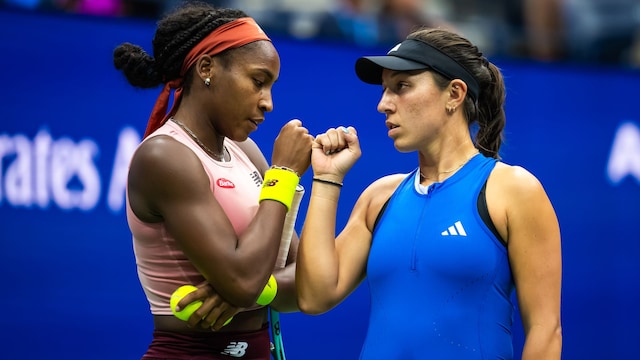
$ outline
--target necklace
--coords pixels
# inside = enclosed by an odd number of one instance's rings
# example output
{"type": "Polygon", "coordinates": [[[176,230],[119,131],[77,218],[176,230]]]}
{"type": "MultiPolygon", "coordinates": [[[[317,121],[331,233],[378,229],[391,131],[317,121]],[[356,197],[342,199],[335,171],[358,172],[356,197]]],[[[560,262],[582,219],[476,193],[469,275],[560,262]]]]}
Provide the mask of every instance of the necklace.
{"type": "Polygon", "coordinates": [[[469,160],[477,154],[480,152],[476,150],[468,157],[461,163],[455,167],[451,169],[440,172],[436,174],[435,178],[425,176],[420,170],[420,173],[421,179],[426,180],[432,180],[437,181],[437,179],[440,175],[447,174],[454,172],[458,170],[464,166],[469,160]]]}
{"type": "Polygon", "coordinates": [[[193,131],[180,121],[174,118],[169,118],[179,126],[209,155],[216,160],[221,162],[225,162],[225,156],[228,151],[224,146],[221,154],[217,154],[210,149],[197,137],[193,131]]]}

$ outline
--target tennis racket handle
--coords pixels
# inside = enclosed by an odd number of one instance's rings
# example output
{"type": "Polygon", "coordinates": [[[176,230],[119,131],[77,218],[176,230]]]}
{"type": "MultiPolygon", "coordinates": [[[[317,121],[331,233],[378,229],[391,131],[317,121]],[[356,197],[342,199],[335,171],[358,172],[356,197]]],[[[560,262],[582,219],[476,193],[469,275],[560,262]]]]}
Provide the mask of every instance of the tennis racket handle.
{"type": "Polygon", "coordinates": [[[290,209],[287,213],[284,224],[278,255],[276,262],[276,269],[285,267],[290,245],[291,239],[295,230],[295,226],[300,203],[305,191],[304,187],[298,183],[290,209]]]}

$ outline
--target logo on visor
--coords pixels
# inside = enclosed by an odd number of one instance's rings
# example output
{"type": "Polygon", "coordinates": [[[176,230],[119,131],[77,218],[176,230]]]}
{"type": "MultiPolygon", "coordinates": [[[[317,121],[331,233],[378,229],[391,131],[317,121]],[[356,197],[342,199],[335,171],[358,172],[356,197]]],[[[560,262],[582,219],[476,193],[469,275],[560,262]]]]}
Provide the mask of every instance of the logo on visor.
{"type": "Polygon", "coordinates": [[[397,51],[401,45],[401,43],[399,43],[390,50],[388,51],[387,55],[391,53],[392,52],[397,51]]]}

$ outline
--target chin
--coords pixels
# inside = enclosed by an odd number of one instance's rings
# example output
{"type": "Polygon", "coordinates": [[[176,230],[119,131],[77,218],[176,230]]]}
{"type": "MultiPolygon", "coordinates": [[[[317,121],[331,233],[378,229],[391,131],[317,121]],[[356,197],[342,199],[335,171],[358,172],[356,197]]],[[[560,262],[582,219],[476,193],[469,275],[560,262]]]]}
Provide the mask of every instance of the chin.
{"type": "Polygon", "coordinates": [[[245,135],[229,137],[230,140],[232,140],[236,142],[242,142],[246,141],[249,137],[249,134],[243,134],[245,135]]]}
{"type": "Polygon", "coordinates": [[[395,149],[399,152],[404,153],[413,151],[413,149],[408,148],[402,144],[395,140],[393,144],[395,149]]]}

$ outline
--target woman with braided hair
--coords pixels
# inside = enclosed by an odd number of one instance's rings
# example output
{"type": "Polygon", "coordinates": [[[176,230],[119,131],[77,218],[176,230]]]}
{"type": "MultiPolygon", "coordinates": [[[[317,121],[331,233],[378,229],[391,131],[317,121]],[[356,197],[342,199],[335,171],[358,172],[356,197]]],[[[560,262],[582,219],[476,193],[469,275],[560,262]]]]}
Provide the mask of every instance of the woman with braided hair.
{"type": "Polygon", "coordinates": [[[148,55],[140,46],[124,43],[114,50],[114,66],[122,71],[131,85],[142,88],[164,87],[151,113],[143,141],[136,150],[131,160],[127,185],[127,219],[132,234],[139,279],[149,303],[154,322],[153,339],[142,359],[226,359],[230,356],[245,359],[271,359],[267,308],[256,303],[269,278],[274,276],[278,285],[277,295],[268,306],[283,312],[297,311],[294,282],[297,237],[292,241],[287,265],[283,269],[274,271],[286,214],[290,207],[299,178],[309,167],[312,137],[298,120],[291,120],[282,127],[273,147],[271,168],[258,146],[248,137],[265,121],[265,113],[272,111],[272,88],[279,75],[280,63],[278,54],[270,40],[254,20],[241,11],[232,9],[219,9],[203,3],[188,3],[159,20],[153,42],[153,56],[148,55]],[[184,284],[198,285],[198,289],[178,303],[178,312],[196,299],[203,304],[185,322],[174,315],[170,306],[171,293],[184,284]],[[173,90],[173,105],[167,112],[170,95],[173,90]]]}
{"type": "Polygon", "coordinates": [[[499,69],[485,58],[473,44],[455,33],[439,29],[419,29],[383,56],[369,56],[358,59],[355,65],[356,75],[366,83],[382,85],[382,96],[376,108],[385,116],[385,124],[396,149],[401,152],[417,152],[418,166],[407,174],[389,175],[375,181],[360,195],[343,230],[335,238],[336,209],[344,175],[361,155],[355,128],[332,129],[316,137],[312,157],[314,180],[299,247],[296,279],[300,311],[313,314],[326,312],[341,302],[366,278],[369,286],[371,301],[368,331],[361,353],[362,360],[387,359],[515,359],[511,332],[514,308],[512,297],[515,290],[526,337],[521,359],[560,359],[562,340],[560,316],[561,275],[561,246],[559,225],[553,207],[540,182],[528,170],[501,162],[499,152],[505,120],[504,110],[505,86],[499,69]]]}

